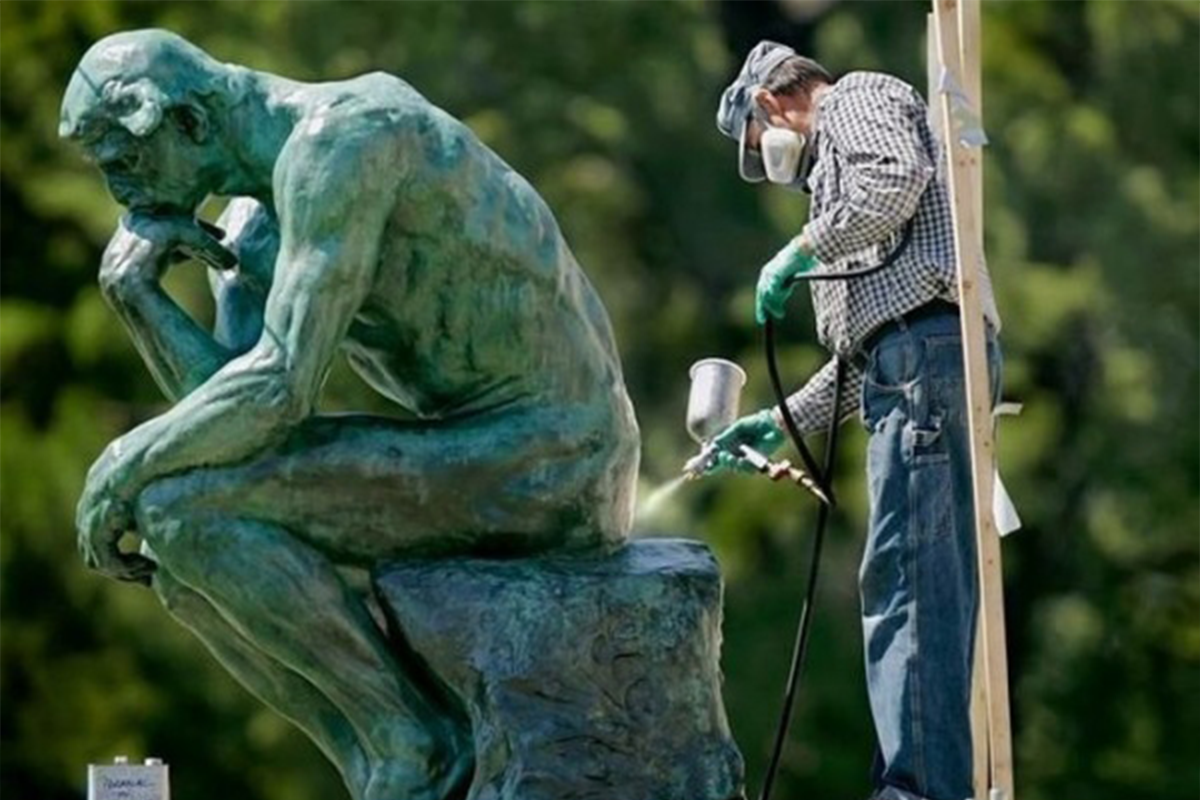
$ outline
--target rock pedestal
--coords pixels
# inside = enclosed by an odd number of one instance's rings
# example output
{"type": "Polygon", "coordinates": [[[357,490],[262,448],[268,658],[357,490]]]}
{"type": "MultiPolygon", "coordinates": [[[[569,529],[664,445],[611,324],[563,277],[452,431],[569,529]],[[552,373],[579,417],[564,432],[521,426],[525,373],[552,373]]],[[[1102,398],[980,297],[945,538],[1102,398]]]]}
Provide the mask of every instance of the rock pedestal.
{"type": "Polygon", "coordinates": [[[390,565],[374,577],[384,611],[411,647],[461,700],[471,718],[476,749],[476,775],[467,800],[732,800],[742,793],[743,764],[728,727],[721,696],[719,662],[722,586],[716,562],[705,545],[687,540],[650,539],[631,542],[613,554],[504,560],[466,558],[390,565]]]}

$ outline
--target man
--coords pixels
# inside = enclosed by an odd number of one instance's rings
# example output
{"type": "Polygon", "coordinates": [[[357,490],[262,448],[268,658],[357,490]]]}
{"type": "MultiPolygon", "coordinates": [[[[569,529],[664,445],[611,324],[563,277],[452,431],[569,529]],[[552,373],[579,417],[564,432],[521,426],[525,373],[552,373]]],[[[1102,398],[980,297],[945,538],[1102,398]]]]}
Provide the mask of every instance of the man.
{"type": "MultiPolygon", "coordinates": [[[[749,54],[738,77],[723,94],[717,118],[719,130],[739,142],[739,171],[744,178],[806,188],[812,193],[808,224],[760,272],[756,298],[757,321],[782,317],[791,277],[811,271],[837,273],[873,266],[903,246],[891,265],[851,281],[811,282],[819,339],[835,356],[787,402],[803,433],[825,431],[833,414],[840,422],[859,409],[870,434],[867,456],[870,524],[859,578],[868,692],[877,736],[874,797],[883,800],[960,800],[973,795],[969,703],[977,588],[970,462],[950,208],[944,180],[937,176],[938,145],[928,123],[926,106],[914,88],[891,76],[857,71],[836,81],[818,64],[774,42],[762,42],[749,54]],[[847,369],[839,407],[833,408],[837,358],[847,369]]],[[[721,451],[716,469],[740,466],[738,447],[743,443],[769,454],[783,442],[782,421],[773,408],[741,418],[715,440],[721,451]]],[[[994,396],[998,389],[999,353],[995,338],[999,324],[986,271],[982,283],[994,396]]]]}
{"type": "Polygon", "coordinates": [[[398,79],[380,72],[341,82],[306,84],[218,62],[172,33],[141,31],[108,36],[85,54],[64,96],[60,134],[79,142],[128,210],[103,257],[100,284],[174,407],[113,442],[92,469],[78,511],[80,546],[89,564],[115,578],[152,583],[166,605],[252,692],[303,728],[336,764],[355,799],[441,800],[464,790],[473,769],[467,722],[385,635],[343,572],[403,557],[472,553],[510,554],[612,545],[628,536],[638,459],[638,435],[606,313],[537,192],[469,131],[398,79]],[[225,252],[193,218],[209,194],[236,196],[221,222],[238,268],[209,271],[218,313],[212,336],[200,328],[162,291],[158,280],[182,248],[221,266],[225,252]],[[339,349],[371,387],[413,415],[413,420],[313,413],[326,373],[339,349]],[[116,543],[129,530],[143,537],[143,555],[124,553],[116,543]]]}

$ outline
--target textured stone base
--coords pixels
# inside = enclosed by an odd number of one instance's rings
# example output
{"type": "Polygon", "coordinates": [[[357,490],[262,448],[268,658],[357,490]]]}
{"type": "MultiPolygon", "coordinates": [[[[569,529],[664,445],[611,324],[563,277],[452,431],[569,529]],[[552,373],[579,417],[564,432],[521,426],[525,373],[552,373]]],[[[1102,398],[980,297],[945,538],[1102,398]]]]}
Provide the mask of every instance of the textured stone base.
{"type": "Polygon", "coordinates": [[[612,555],[584,557],[559,556],[513,560],[458,559],[394,564],[375,577],[383,607],[411,646],[461,699],[471,718],[476,746],[476,774],[468,800],[730,800],[742,792],[743,763],[729,730],[721,697],[719,663],[722,587],[718,568],[708,548],[696,541],[656,539],[631,542],[612,555]]]}

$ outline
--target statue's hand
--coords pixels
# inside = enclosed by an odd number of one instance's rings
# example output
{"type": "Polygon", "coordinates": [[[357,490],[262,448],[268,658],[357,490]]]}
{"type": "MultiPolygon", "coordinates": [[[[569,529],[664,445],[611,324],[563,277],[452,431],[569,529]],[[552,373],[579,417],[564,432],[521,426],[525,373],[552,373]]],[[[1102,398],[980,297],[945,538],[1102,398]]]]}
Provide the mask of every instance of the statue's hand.
{"type": "Polygon", "coordinates": [[[77,509],[76,521],[79,551],[87,566],[117,580],[149,584],[156,564],[140,554],[123,552],[118,545],[121,537],[136,527],[131,504],[121,498],[109,488],[110,461],[107,450],[89,473],[85,489],[77,509]]]}
{"type": "Polygon", "coordinates": [[[143,212],[132,212],[123,216],[102,257],[99,278],[101,289],[110,298],[118,299],[159,280],[169,265],[187,252],[207,252],[214,248],[221,249],[211,233],[205,231],[197,220],[190,217],[174,215],[156,215],[143,212]]]}

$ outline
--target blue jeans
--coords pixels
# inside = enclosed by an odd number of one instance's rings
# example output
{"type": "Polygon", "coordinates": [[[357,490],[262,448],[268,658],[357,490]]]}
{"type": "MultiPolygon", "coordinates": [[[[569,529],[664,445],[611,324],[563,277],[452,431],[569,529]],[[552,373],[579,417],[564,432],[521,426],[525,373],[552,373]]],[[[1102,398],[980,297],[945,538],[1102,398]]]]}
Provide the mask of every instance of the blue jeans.
{"type": "MultiPolygon", "coordinates": [[[[877,797],[889,800],[961,800],[972,796],[972,748],[969,714],[972,662],[978,590],[970,458],[959,318],[946,310],[908,323],[892,323],[867,353],[862,403],[863,419],[869,431],[868,459],[869,530],[859,576],[868,693],[878,741],[874,778],[877,797]]],[[[998,344],[989,329],[988,351],[993,403],[999,395],[1000,355],[998,344]]]]}

